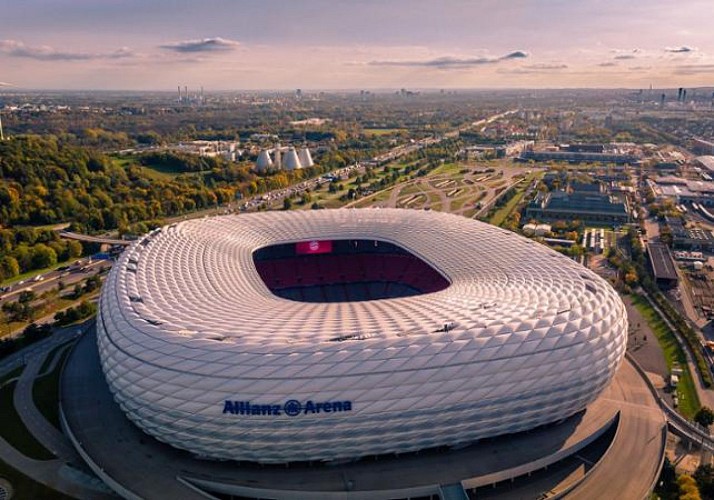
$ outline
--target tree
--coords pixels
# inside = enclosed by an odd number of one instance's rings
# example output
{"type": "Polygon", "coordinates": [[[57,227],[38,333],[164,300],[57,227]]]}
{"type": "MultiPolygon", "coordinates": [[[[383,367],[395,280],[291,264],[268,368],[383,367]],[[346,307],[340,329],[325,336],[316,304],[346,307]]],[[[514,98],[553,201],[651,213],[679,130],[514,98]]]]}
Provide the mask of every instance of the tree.
{"type": "Polygon", "coordinates": [[[81,256],[83,252],[83,247],[81,242],[76,240],[68,240],[68,257],[71,261],[71,259],[75,259],[81,256]]]}
{"type": "Polygon", "coordinates": [[[714,467],[709,464],[701,464],[696,470],[693,476],[697,484],[700,494],[704,498],[714,498],[714,467]]]}
{"type": "Polygon", "coordinates": [[[18,261],[14,257],[10,256],[4,256],[0,261],[0,280],[16,277],[20,272],[20,267],[18,261]]]}
{"type": "Polygon", "coordinates": [[[35,269],[42,269],[53,266],[57,264],[57,255],[55,251],[47,245],[41,243],[36,245],[32,249],[32,267],[35,269]]]}
{"type": "Polygon", "coordinates": [[[679,488],[679,500],[701,500],[700,492],[699,491],[695,480],[691,475],[683,474],[677,479],[677,483],[679,488]]]}
{"type": "Polygon", "coordinates": [[[20,304],[26,304],[33,301],[36,297],[36,295],[34,291],[30,290],[25,290],[20,293],[18,300],[20,304]]]}
{"type": "Polygon", "coordinates": [[[694,417],[695,422],[696,422],[703,426],[708,428],[714,421],[714,411],[708,407],[702,406],[697,412],[694,417]]]}
{"type": "Polygon", "coordinates": [[[89,293],[100,288],[101,284],[100,278],[96,275],[95,275],[88,278],[85,283],[84,289],[84,293],[89,293]]]}
{"type": "Polygon", "coordinates": [[[283,200],[283,210],[290,210],[292,207],[292,202],[289,197],[285,197],[283,200]]]}
{"type": "Polygon", "coordinates": [[[667,499],[672,498],[677,498],[678,492],[677,478],[675,468],[669,459],[665,457],[658,481],[654,491],[659,498],[667,499]]]}

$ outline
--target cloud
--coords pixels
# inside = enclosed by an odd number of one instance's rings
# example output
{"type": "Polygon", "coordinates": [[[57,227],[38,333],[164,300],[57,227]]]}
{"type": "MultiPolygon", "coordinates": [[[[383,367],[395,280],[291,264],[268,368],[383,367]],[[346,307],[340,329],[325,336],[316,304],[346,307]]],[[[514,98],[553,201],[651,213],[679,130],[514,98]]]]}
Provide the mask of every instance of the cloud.
{"type": "Polygon", "coordinates": [[[566,64],[556,64],[538,63],[540,64],[527,65],[523,66],[524,69],[539,70],[549,71],[550,70],[560,70],[569,68],[566,64]]]}
{"type": "Polygon", "coordinates": [[[698,49],[687,46],[681,46],[679,47],[667,47],[664,49],[666,52],[673,53],[689,53],[694,52],[698,49]]]}
{"type": "Polygon", "coordinates": [[[613,58],[616,60],[628,60],[635,59],[643,55],[643,51],[637,47],[633,49],[614,49],[611,51],[615,54],[613,58]]]}
{"type": "Polygon", "coordinates": [[[15,87],[15,85],[11,83],[7,82],[4,82],[0,81],[0,87],[15,87]]]}
{"type": "Polygon", "coordinates": [[[683,65],[677,66],[674,70],[675,74],[685,75],[708,74],[714,72],[714,64],[689,64],[687,65],[683,65]]]}
{"type": "Polygon", "coordinates": [[[500,73],[515,74],[541,74],[561,71],[569,67],[565,64],[559,64],[537,63],[539,64],[525,65],[519,68],[501,68],[497,71],[500,73]]]}
{"type": "Polygon", "coordinates": [[[432,59],[424,60],[399,61],[379,60],[369,62],[368,65],[381,66],[412,67],[430,67],[444,69],[464,68],[497,63],[508,60],[526,58],[530,56],[527,52],[518,50],[501,56],[493,57],[458,58],[449,56],[432,59]]]}
{"type": "Polygon", "coordinates": [[[47,45],[35,46],[27,45],[20,41],[14,40],[0,40],[0,54],[4,54],[13,57],[33,59],[43,61],[69,61],[124,58],[133,56],[133,52],[128,47],[123,47],[111,53],[97,53],[81,52],[60,50],[47,45]]]}
{"type": "Polygon", "coordinates": [[[599,63],[597,66],[602,67],[615,67],[619,65],[615,62],[610,61],[608,62],[599,63]]]}
{"type": "Polygon", "coordinates": [[[240,43],[236,41],[217,37],[212,38],[208,38],[182,41],[163,45],[159,47],[181,53],[210,52],[231,51],[238,47],[240,43]]]}

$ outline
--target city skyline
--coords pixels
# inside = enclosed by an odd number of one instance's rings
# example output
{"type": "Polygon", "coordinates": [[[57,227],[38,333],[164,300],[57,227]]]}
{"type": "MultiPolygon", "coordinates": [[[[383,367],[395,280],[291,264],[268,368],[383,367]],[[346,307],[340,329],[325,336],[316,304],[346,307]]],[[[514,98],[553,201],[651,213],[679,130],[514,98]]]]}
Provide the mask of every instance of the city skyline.
{"type": "Polygon", "coordinates": [[[562,0],[497,2],[490,0],[475,2],[456,0],[438,3],[423,1],[359,2],[311,0],[290,3],[217,0],[203,3],[155,1],[148,4],[133,0],[117,4],[64,0],[32,1],[4,5],[0,29],[0,88],[170,90],[179,84],[210,90],[252,89],[465,88],[578,88],[711,86],[710,74],[714,71],[714,39],[709,32],[706,1],[692,0],[675,5],[661,0],[628,2],[569,2],[562,0]]]}

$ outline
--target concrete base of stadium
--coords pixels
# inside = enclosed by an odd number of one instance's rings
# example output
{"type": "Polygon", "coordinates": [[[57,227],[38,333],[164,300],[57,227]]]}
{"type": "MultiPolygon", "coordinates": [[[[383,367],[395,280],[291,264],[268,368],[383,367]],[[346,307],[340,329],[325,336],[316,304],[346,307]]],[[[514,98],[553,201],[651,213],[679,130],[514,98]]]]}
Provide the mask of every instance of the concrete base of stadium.
{"type": "Polygon", "coordinates": [[[90,331],[78,342],[65,366],[61,383],[61,415],[64,429],[85,461],[108,485],[124,498],[200,498],[347,499],[351,500],[412,498],[455,499],[480,498],[547,498],[571,496],[581,498],[644,498],[654,485],[661,467],[666,439],[666,421],[646,384],[627,361],[623,364],[609,388],[583,412],[557,423],[528,432],[485,440],[460,449],[431,450],[399,456],[383,456],[336,464],[296,464],[273,466],[201,459],[162,443],[145,434],[129,421],[112,398],[100,367],[94,331],[90,331]]]}

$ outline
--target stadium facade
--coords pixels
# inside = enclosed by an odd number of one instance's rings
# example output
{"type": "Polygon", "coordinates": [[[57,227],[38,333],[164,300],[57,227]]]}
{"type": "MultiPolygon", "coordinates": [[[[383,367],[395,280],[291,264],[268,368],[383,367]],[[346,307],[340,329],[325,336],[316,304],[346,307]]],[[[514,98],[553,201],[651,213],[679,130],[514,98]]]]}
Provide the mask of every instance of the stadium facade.
{"type": "Polygon", "coordinates": [[[628,326],[624,306],[614,290],[601,278],[566,257],[511,232],[465,218],[432,212],[383,209],[275,212],[185,221],[151,232],[126,251],[112,271],[103,289],[97,323],[98,347],[102,368],[117,404],[138,427],[165,443],[203,457],[267,463],[339,460],[447,446],[461,446],[481,439],[523,431],[561,420],[586,408],[608,385],[624,356],[628,326]]]}

